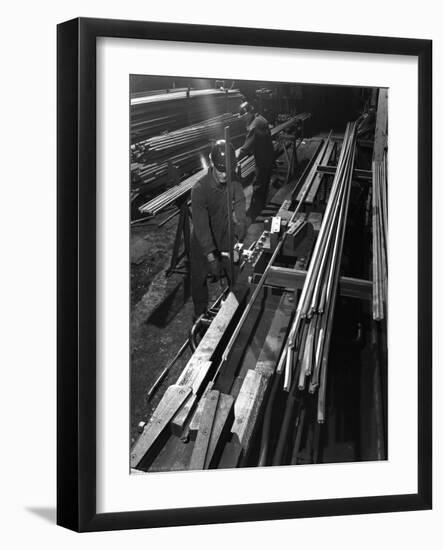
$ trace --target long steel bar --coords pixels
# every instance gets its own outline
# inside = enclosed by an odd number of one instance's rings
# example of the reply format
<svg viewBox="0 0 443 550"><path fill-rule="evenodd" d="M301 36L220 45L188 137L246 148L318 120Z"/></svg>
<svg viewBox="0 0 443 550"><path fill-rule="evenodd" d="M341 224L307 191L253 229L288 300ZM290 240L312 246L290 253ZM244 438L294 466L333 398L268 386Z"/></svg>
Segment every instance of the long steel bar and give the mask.
<svg viewBox="0 0 443 550"><path fill-rule="evenodd" d="M233 215L232 211L233 207L232 176L231 154L230 145L230 131L229 126L226 126L224 130L225 148L226 176L227 180L226 181L227 218L228 224L228 244L230 281L231 289L235 282L234 250Z"/></svg>
<svg viewBox="0 0 443 550"><path fill-rule="evenodd" d="M190 342L190 338L189 337L182 345L176 353L172 360L168 364L163 370L153 384L147 393L146 397L146 401L150 400L158 388L160 384L165 377L176 362L183 353L188 346Z"/></svg>
<svg viewBox="0 0 443 550"><path fill-rule="evenodd" d="M353 154L349 165L351 170L347 175L347 193L340 214L340 222L341 228L336 237L334 244L333 258L325 286L325 304L321 308L327 310L322 312L326 321L320 347L316 356L315 373L310 385L309 391L313 394L318 384L318 378L321 371L321 376L318 406L318 421L323 423L325 415L324 409L325 405L326 374L333 320L335 308L336 297L338 293L338 287L340 267L344 239L351 186L352 168L354 161L354 156Z"/></svg>
<svg viewBox="0 0 443 550"><path fill-rule="evenodd" d="M337 228L339 223L338 214L345 190L342 173L341 172L338 181L338 191L336 196L331 200L332 207L326 218L324 226L324 232L327 236L322 238L317 253L316 259L313 267L312 278L315 284L309 285L304 303L303 304L302 316L309 316L309 306L311 309L311 313L316 310L316 303L320 286L316 284L321 282L323 272L325 268L328 255L325 251L329 250L330 244L332 240L334 232ZM343 167L347 161L349 151L347 142L345 152L343 156ZM312 305L309 305L312 298Z"/></svg>
<svg viewBox="0 0 443 550"><path fill-rule="evenodd" d="M340 171L337 167L337 172L333 182L333 186L323 220L319 233L311 260L304 286L303 287L301 296L297 307L296 314L289 336L288 343L289 347L294 347L294 341L301 319L306 315L303 315L304 303L306 296L309 290L314 271L316 271L317 258L320 250L323 246L322 241L325 231L328 226L329 222L330 213L335 203L335 198L339 184L340 179L339 177L345 151L343 150L339 160ZM287 361L286 376L288 377L293 364L289 364L291 359L288 355ZM285 387L287 387L288 379L285 382Z"/></svg>
<svg viewBox="0 0 443 550"><path fill-rule="evenodd" d="M336 301L340 270L340 261L344 242L345 228L351 188L352 171L354 163L355 146L352 149L352 154L348 168L348 176L347 194L343 208L343 228L337 244L337 260L332 264L330 281L328 279L328 289L329 293L327 297L328 309L328 316L327 329L325 334L324 347L322 351L320 381L318 401L317 421L322 424L325 420L326 393L327 365L328 367L329 350L331 339L334 314ZM355 133L352 137L352 143L355 145Z"/></svg>
<svg viewBox="0 0 443 550"><path fill-rule="evenodd" d="M342 232L340 227L345 224L345 219L342 214L343 210L342 203L344 198L348 196L347 187L351 188L348 167L353 161L353 149L355 133L355 124L348 124L338 165L327 207L311 261L288 339L286 358L284 388L288 391L291 383L293 364L293 354L289 350L295 346L295 337L299 329L301 320L307 316L308 311L312 314L316 309L317 301L311 301L315 288L317 291L314 297L318 300L320 286L318 280L323 279L322 275L326 265L325 258L331 255L332 267L337 262L338 252L337 243L332 252L328 252L332 241L338 243L337 239L331 239L335 229L339 236ZM300 378L300 385L304 384L304 370ZM320 322L320 330L325 325ZM346 183L349 179L349 184L346 188ZM309 304L311 309L308 310Z"/></svg>

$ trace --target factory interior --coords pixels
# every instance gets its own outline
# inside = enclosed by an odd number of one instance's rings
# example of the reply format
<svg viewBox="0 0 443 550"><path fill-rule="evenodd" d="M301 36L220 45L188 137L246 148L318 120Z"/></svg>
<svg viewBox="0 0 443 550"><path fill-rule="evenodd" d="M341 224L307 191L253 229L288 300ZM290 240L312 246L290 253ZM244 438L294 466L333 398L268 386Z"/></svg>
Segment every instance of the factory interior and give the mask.
<svg viewBox="0 0 443 550"><path fill-rule="evenodd" d="M383 460L388 459L387 416L388 374L387 316L388 288L388 203L387 199L388 89L379 88L137 75L130 75L130 290L131 394L129 458L131 473L298 465ZM191 200L196 188L214 167L214 144L221 144L226 155L226 182L222 190L226 206L227 250L220 251L220 277L205 273L209 307L196 315L191 279L193 234L198 205ZM244 149L252 126L259 119L266 122L272 149L269 179L263 200L256 201L261 150ZM234 179L244 193L245 234L237 241L232 213Z"/></svg>

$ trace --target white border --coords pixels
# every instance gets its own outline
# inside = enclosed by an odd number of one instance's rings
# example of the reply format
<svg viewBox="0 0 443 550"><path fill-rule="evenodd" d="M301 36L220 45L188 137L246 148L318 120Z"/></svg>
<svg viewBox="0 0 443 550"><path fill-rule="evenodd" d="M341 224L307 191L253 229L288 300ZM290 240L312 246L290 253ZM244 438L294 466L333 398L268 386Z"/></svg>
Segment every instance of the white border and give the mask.
<svg viewBox="0 0 443 550"><path fill-rule="evenodd" d="M97 42L97 236L98 240L97 353L97 512L108 512L246 503L413 493L417 491L417 190L417 58L404 56L370 55L249 47L226 46L101 38ZM390 271L389 298L389 461L380 462L197 472L180 472L131 476L128 471L129 419L129 220L128 189L129 73L161 75L183 75L196 77L287 81L389 87L389 267ZM405 258L409 268L404 270Z"/></svg>

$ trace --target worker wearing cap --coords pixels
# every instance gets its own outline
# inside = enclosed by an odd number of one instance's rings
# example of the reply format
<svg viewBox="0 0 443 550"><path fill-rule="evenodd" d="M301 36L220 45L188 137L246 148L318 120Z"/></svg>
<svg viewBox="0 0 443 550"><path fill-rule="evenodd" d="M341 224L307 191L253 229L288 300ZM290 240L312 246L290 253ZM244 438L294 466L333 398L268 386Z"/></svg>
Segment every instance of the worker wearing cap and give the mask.
<svg viewBox="0 0 443 550"><path fill-rule="evenodd" d="M194 186L191 193L193 226L191 237L191 288L194 305L195 316L197 317L206 311L208 304L208 298L207 277L209 273L214 281L218 279L228 270L229 261L222 256L222 252L229 252L228 233L227 180L225 140L218 140L212 146L210 156L210 165L207 172ZM246 234L246 221L245 198L242 186L234 177L235 171L235 151L231 144L232 176L232 184L234 237L241 242Z"/></svg>
<svg viewBox="0 0 443 550"><path fill-rule="evenodd" d="M248 102L243 102L240 107L240 115L245 116L247 127L247 133L245 141L239 152L237 160L241 160L244 156L254 155L255 165L255 180L253 186L253 192L249 211L252 218L262 210L265 205L269 188L269 184L274 157L274 150L268 121L261 115L255 112L254 107Z"/></svg>

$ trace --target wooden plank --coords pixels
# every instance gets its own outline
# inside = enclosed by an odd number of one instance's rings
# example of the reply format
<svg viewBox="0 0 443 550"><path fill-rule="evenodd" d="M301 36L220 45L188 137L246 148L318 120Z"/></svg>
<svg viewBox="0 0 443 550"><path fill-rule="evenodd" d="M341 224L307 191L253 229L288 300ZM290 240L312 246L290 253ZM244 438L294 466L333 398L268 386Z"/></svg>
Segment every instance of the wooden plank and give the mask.
<svg viewBox="0 0 443 550"><path fill-rule="evenodd" d="M234 413L235 417L231 432L237 436L240 444L245 452L248 450L251 440L256 422L264 396L267 378L254 370L249 370L243 382L242 387L234 405Z"/></svg>
<svg viewBox="0 0 443 550"><path fill-rule="evenodd" d="M167 390L143 431L131 450L131 467L136 469L146 455L153 447L179 408L191 393L191 388L177 385L171 385Z"/></svg>
<svg viewBox="0 0 443 550"><path fill-rule="evenodd" d="M378 162L382 162L385 149L387 148L387 134L388 112L388 89L384 88L380 88L379 91L378 104L377 108L376 123L374 140L373 161Z"/></svg>
<svg viewBox="0 0 443 550"><path fill-rule="evenodd" d="M196 393L191 393L188 398L183 404L180 408L177 413L174 417L171 422L171 432L178 437L182 436L187 422L189 419L197 403L199 398Z"/></svg>
<svg viewBox="0 0 443 550"><path fill-rule="evenodd" d="M153 461L149 464L148 472L161 472L182 471L188 469L193 449L193 445L188 443L184 443L181 439L171 434L166 438L159 451L156 455Z"/></svg>
<svg viewBox="0 0 443 550"><path fill-rule="evenodd" d="M231 291L221 306L221 307L199 344L196 350L183 370L177 382L178 385L191 385L193 394L199 396L204 388L211 370L211 359L238 307L239 303L237 298ZM181 435L194 409L197 399L198 398L194 397L185 402L181 409L173 419L171 424L171 428L174 434Z"/></svg>
<svg viewBox="0 0 443 550"><path fill-rule="evenodd" d="M234 435L232 440L227 443L224 448L218 467L218 469L223 469L234 468L238 467L241 458L243 453L243 449L236 435Z"/></svg>
<svg viewBox="0 0 443 550"><path fill-rule="evenodd" d="M176 384L182 386L187 386L192 387L193 393L197 393L204 384L207 378L211 368L212 362L201 357L197 356L196 359L192 357L185 368L182 372L177 381Z"/></svg>
<svg viewBox="0 0 443 550"><path fill-rule="evenodd" d="M191 440L194 440L196 436L199 429L200 424L200 420L202 416L206 398L208 394L213 388L213 381L210 381L206 387L198 403L197 407L191 420L189 426L189 436Z"/></svg>
<svg viewBox="0 0 443 550"><path fill-rule="evenodd" d="M246 461L247 459L251 443L257 428L260 416L260 408L272 376L276 368L279 355L284 342L286 333L294 306L294 296L292 292L285 292L281 297L278 305L273 316L261 349L254 371L263 377L261 390L263 396L257 410L257 414L253 414L249 417L247 428L249 436L242 441L243 456Z"/></svg>
<svg viewBox="0 0 443 550"><path fill-rule="evenodd" d="M194 470L200 470L204 469L207 454L218 403L220 394L217 390L211 390L206 397L199 428L192 455L189 469Z"/></svg>
<svg viewBox="0 0 443 550"><path fill-rule="evenodd" d="M224 442L230 431L230 425L234 417L233 413L234 397L227 394L220 394L216 413L214 421L205 464L205 469L207 468L216 467L221 454L221 450Z"/></svg>
<svg viewBox="0 0 443 550"><path fill-rule="evenodd" d="M194 363L203 360L210 360L218 343L228 326L238 307L239 303L234 293L230 292L225 300L222 304L218 312L199 344L197 348L180 377L183 381L188 376L186 372L187 369L194 369Z"/></svg>

